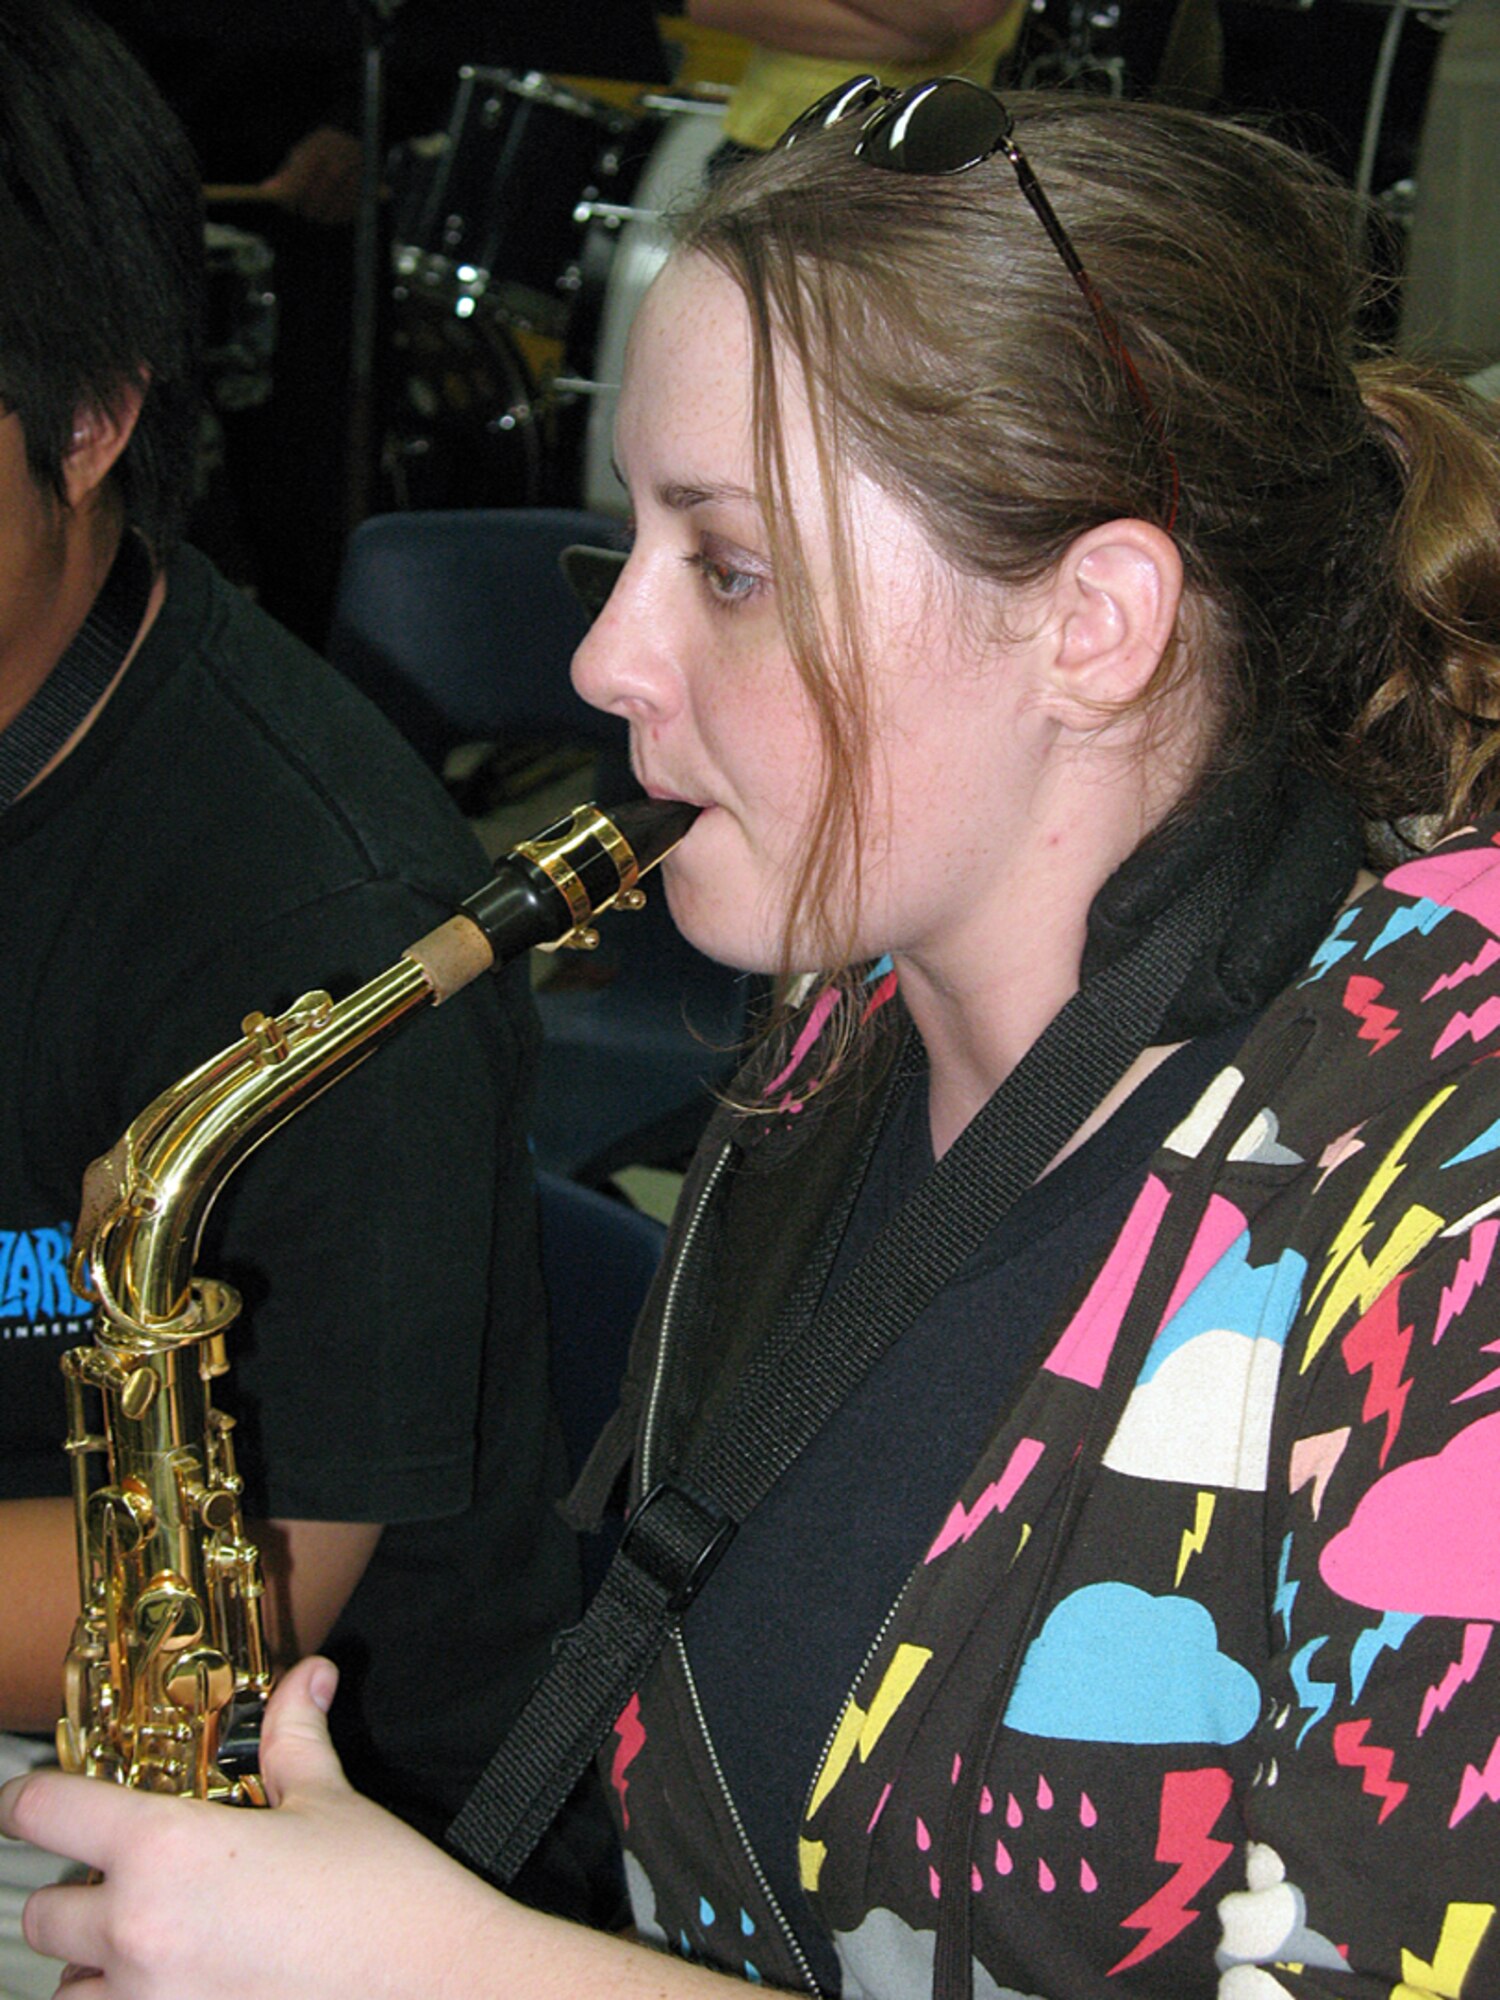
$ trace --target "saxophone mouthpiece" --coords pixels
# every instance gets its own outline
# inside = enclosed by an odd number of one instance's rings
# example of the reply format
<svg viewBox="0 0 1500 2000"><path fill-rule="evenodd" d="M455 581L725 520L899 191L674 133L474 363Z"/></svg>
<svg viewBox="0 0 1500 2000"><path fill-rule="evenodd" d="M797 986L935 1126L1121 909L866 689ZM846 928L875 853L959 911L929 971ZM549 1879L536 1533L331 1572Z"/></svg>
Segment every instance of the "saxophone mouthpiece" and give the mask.
<svg viewBox="0 0 1500 2000"><path fill-rule="evenodd" d="M635 854L639 871L642 875L656 866L681 841L700 813L700 807L684 801L641 798L607 808L607 816Z"/></svg>
<svg viewBox="0 0 1500 2000"><path fill-rule="evenodd" d="M499 966L527 949L591 949L599 942L592 921L608 909L638 910L645 902L639 879L659 864L686 834L701 809L685 801L642 798L605 810L593 805L578 806L567 819L518 844L501 863L491 881L462 905L462 914L481 930Z"/></svg>

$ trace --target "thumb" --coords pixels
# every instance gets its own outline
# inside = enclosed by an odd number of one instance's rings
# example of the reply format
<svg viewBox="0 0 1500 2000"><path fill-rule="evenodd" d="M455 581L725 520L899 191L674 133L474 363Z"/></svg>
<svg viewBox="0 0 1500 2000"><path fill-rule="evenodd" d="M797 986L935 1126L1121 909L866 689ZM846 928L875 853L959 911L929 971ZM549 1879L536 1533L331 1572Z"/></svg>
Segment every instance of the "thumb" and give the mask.
<svg viewBox="0 0 1500 2000"><path fill-rule="evenodd" d="M284 1804L294 1795L349 1789L329 1735L326 1718L338 1684L338 1669L328 1659L313 1655L299 1662L274 1689L267 1707L261 1735L261 1768L272 1805Z"/></svg>

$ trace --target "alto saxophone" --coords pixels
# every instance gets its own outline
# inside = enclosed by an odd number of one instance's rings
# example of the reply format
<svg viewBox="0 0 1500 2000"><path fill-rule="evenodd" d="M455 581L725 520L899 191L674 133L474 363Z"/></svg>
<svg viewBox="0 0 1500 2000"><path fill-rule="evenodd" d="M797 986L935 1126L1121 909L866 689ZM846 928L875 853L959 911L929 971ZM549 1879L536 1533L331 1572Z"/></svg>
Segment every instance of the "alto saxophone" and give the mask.
<svg viewBox="0 0 1500 2000"><path fill-rule="evenodd" d="M447 922L412 945L396 964L340 1002L314 991L279 1016L249 1015L240 1040L161 1094L87 1173L73 1248L73 1283L96 1304L93 1342L64 1354L81 1602L65 1666L65 1711L56 1730L62 1767L140 1788L240 1804L266 1803L257 1761L260 1724L272 1680L263 1629L259 1554L244 1532L230 1416L215 1406L211 1385L229 1369L226 1336L241 1303L231 1285L193 1273L202 1228L217 1194L241 1160L304 1105L367 1057L417 1012L533 946L587 948L597 942L592 919L612 907L640 908L639 879L685 835L697 809L677 802L638 801L604 813L588 805L511 851L490 881ZM86 1399L97 1394L101 1420L91 1429Z"/></svg>

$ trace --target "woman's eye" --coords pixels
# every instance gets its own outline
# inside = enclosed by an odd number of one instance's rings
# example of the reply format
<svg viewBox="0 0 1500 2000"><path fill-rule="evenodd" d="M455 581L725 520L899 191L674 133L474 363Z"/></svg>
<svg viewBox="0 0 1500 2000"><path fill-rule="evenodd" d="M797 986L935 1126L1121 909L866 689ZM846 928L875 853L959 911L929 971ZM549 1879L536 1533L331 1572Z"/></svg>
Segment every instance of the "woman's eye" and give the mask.
<svg viewBox="0 0 1500 2000"><path fill-rule="evenodd" d="M752 598L765 579L757 572L741 566L724 554L717 553L712 547L702 547L683 558L703 579L708 592L715 603L726 608L738 607Z"/></svg>

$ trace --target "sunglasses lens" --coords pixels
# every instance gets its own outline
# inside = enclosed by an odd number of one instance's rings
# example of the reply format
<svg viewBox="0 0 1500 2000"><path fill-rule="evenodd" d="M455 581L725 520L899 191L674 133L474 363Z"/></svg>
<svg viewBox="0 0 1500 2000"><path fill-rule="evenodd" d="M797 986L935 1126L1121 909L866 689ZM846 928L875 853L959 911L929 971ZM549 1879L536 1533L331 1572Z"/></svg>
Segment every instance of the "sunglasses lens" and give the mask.
<svg viewBox="0 0 1500 2000"><path fill-rule="evenodd" d="M848 120L863 117L888 94L873 75L866 74L852 78L829 91L798 116L781 136L777 148L790 147L802 139Z"/></svg>
<svg viewBox="0 0 1500 2000"><path fill-rule="evenodd" d="M960 78L937 79L889 104L868 126L855 147L858 155L877 167L919 175L952 175L973 167L997 150L1010 131L1012 120L1001 102L989 91Z"/></svg>

